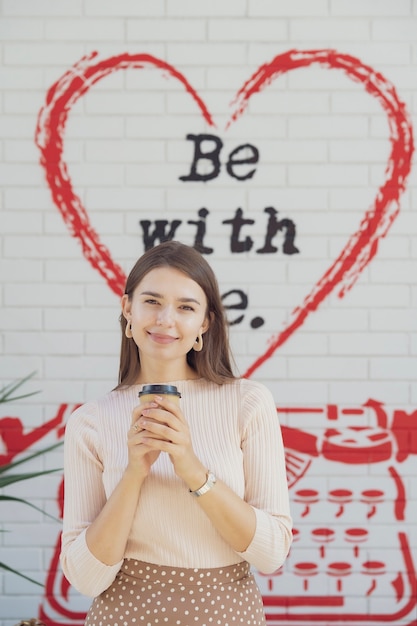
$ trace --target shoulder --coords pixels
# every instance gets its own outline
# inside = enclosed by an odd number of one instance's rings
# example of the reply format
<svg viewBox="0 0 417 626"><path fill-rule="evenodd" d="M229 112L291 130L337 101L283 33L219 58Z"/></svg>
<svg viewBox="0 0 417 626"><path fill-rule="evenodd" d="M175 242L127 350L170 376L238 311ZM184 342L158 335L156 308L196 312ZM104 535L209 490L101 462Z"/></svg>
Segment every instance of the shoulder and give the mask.
<svg viewBox="0 0 417 626"><path fill-rule="evenodd" d="M76 430L84 427L97 428L101 420L107 416L111 415L122 399L126 397L127 391L125 390L114 390L93 401L89 401L81 405L73 411L68 420L67 427L68 428Z"/></svg>
<svg viewBox="0 0 417 626"><path fill-rule="evenodd" d="M241 390L241 395L249 401L257 401L270 403L274 401L272 394L268 387L264 384L258 381L243 378L238 380Z"/></svg>

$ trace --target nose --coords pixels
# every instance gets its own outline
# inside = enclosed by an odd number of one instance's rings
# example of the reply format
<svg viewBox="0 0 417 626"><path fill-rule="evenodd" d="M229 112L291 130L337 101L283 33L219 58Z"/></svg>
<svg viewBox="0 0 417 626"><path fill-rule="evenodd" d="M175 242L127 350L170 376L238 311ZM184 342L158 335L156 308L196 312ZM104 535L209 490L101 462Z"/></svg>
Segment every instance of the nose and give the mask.
<svg viewBox="0 0 417 626"><path fill-rule="evenodd" d="M171 306L163 306L165 307L161 307L158 311L157 320L157 325L161 326L165 326L169 327L173 325L174 321L173 311Z"/></svg>

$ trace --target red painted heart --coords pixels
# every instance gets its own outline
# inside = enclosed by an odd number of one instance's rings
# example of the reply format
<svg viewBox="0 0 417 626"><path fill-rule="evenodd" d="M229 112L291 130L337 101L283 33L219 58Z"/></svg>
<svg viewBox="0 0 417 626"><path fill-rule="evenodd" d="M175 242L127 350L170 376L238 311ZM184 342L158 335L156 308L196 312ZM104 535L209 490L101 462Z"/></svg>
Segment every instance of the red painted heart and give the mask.
<svg viewBox="0 0 417 626"><path fill-rule="evenodd" d="M379 240L384 237L399 211L399 198L405 188L406 179L410 171L413 148L412 126L404 104L399 100L394 86L380 74L354 57L331 50L292 51L277 56L270 62L260 67L238 92L232 104L233 110L226 129L243 113L252 95L259 92L279 76L295 69L316 65L332 70L341 70L351 79L362 84L366 92L378 100L387 116L389 125L391 150L386 169L385 183L378 190L372 207L366 211L357 231L351 235L340 254L298 307L292 313L289 322L281 332L271 337L268 348L248 369L244 376L249 376L263 363L303 324L309 314L316 309L331 292L339 287L339 297L344 295L376 253ZM41 161L54 202L61 213L71 235L79 239L85 258L103 277L111 289L118 295L123 294L126 276L120 266L114 262L109 251L101 242L99 236L91 226L87 212L73 189L63 157L64 132L67 119L73 105L98 81L118 70L151 68L162 71L179 82L194 100L207 124L215 129L215 124L205 104L183 75L166 62L146 54L123 54L100 61L96 61L97 53L93 53L76 64L59 79L48 91L45 105L39 113L35 141L41 153Z"/></svg>

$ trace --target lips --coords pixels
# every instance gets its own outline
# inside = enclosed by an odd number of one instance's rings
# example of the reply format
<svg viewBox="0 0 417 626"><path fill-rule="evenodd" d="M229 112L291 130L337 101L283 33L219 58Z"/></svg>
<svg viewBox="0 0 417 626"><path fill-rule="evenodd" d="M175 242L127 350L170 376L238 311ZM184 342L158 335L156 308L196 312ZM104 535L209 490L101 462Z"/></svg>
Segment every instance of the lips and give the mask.
<svg viewBox="0 0 417 626"><path fill-rule="evenodd" d="M170 344L176 341L178 337L174 337L169 335L157 333L148 332L148 334L153 341L160 344L166 344L164 345Z"/></svg>

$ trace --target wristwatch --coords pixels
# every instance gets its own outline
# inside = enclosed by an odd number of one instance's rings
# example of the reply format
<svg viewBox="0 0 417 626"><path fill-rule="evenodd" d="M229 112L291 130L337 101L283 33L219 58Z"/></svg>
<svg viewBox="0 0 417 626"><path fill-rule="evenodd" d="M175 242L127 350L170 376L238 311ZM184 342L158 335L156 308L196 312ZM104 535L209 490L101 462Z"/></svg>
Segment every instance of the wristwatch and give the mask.
<svg viewBox="0 0 417 626"><path fill-rule="evenodd" d="M215 475L209 470L208 470L206 482L198 489L193 491L189 490L191 494L195 496L195 497L199 497L203 495L209 491L215 485L216 481L217 480Z"/></svg>

